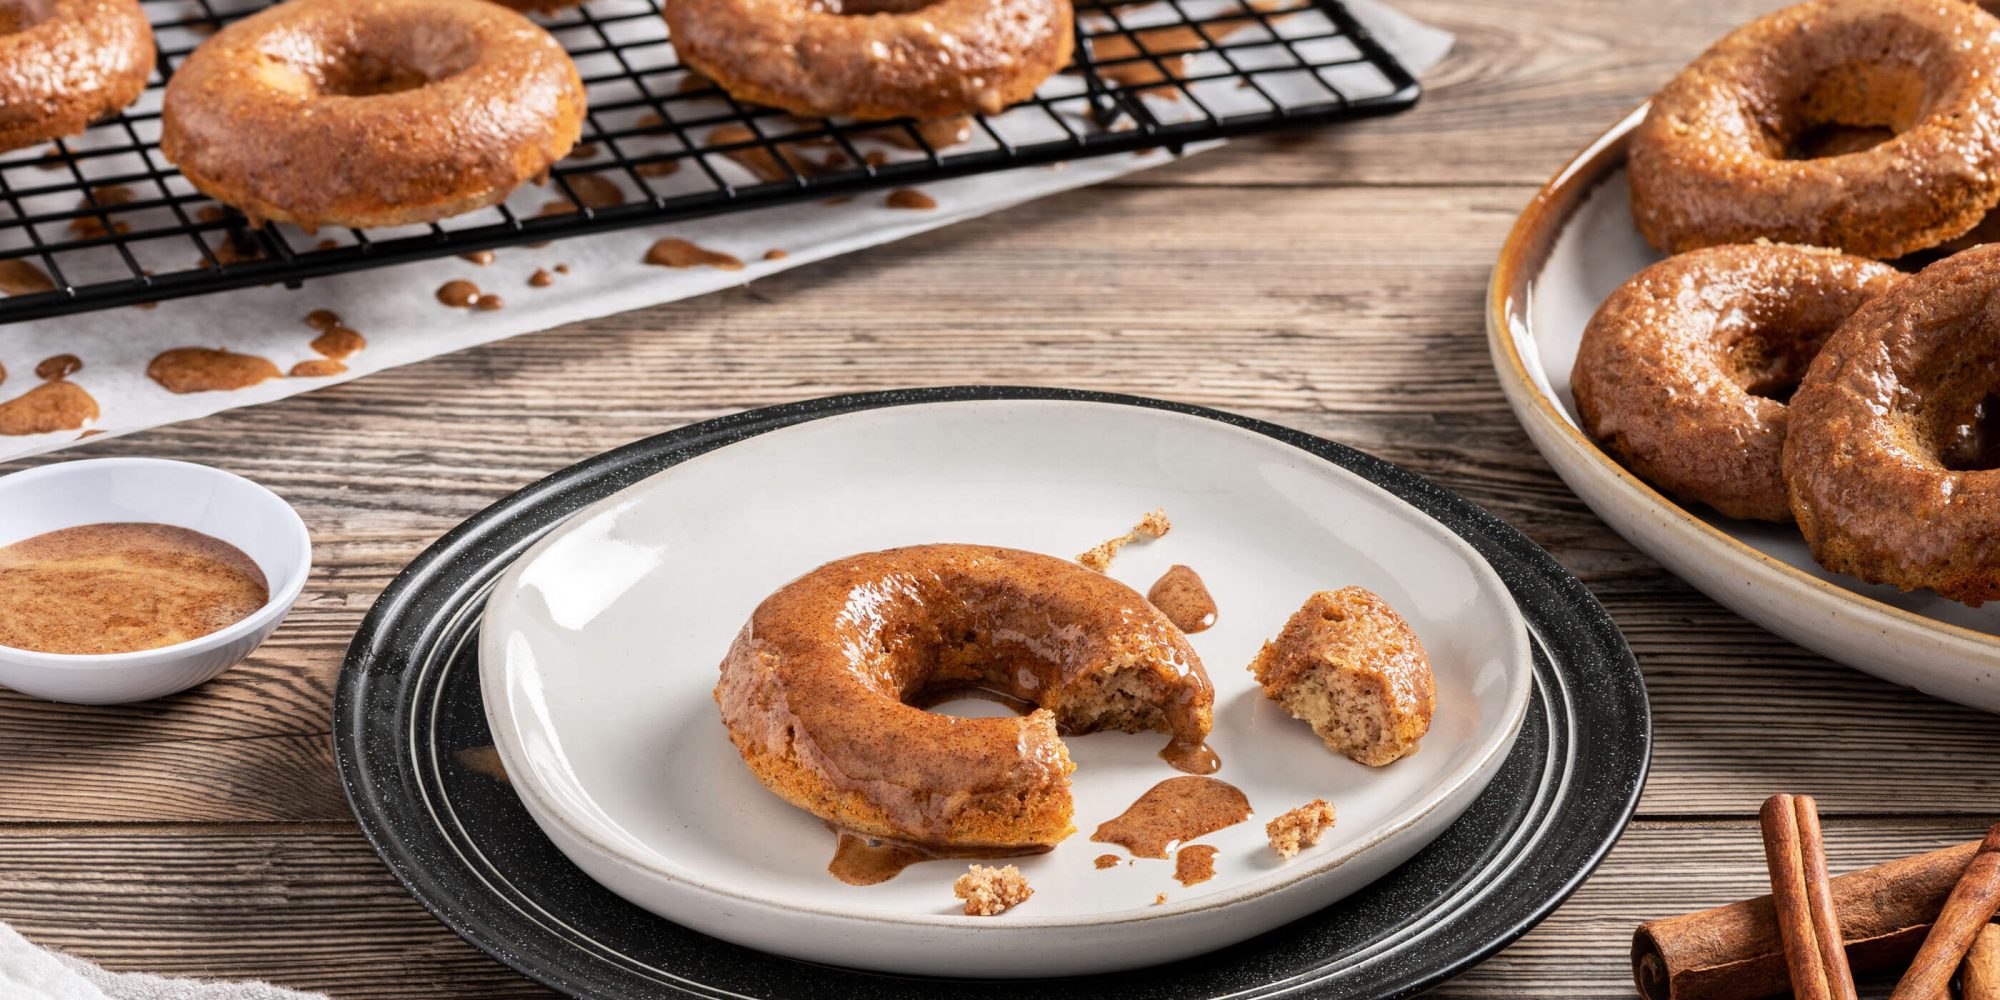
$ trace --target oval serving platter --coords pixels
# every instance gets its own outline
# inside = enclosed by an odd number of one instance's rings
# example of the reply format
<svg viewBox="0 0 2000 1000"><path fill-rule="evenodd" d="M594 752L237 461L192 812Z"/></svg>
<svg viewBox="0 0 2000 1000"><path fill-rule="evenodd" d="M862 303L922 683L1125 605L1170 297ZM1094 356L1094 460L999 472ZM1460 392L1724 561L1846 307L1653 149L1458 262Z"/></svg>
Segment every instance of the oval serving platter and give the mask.
<svg viewBox="0 0 2000 1000"><path fill-rule="evenodd" d="M1571 891L1621 831L1643 782L1649 739L1643 686L1617 632L1582 588L1528 541L1476 508L1392 467L1320 439L1224 414L1144 400L1045 390L961 388L843 397L748 413L662 435L594 459L514 495L447 535L392 584L357 635L337 696L336 749L358 817L392 869L445 923L517 969L578 996L793 995L811 988L885 996L927 996L939 981L829 969L727 944L657 917L605 890L544 837L518 796L537 761L512 761L518 787L497 780L474 646L485 601L503 570L576 511L684 461L783 472L709 452L786 428L917 404L974 412L1003 425L1009 414L1079 406L1147 424L1182 422L1264 457L1266 469L1289 484L1337 466L1400 497L1458 537L1432 539L1442 550L1469 544L1514 595L1531 639L1532 681L1518 738L1502 740L1492 781L1429 846L1340 904L1208 956L1144 970L1026 983L954 980L951 988L981 996L1120 994L1163 997L1276 994L1308 986L1331 995L1400 995L1431 986L1517 937ZM1120 874L1176 895L1196 921L1219 900L1284 870L1259 871L1246 866L1206 895L1136 871L1162 862L1047 876L1046 885ZM725 756L698 754L706 780L748 782L715 798L753 811L769 799L735 760L710 707L683 728L720 744ZM1094 762L1107 775L1139 770L1158 738L1109 735L1072 739L1081 779ZM1170 550L1175 538L1194 539L1206 515L1190 500L1188 516L1166 540L1129 550L1112 571L1131 580L1202 549ZM832 844L822 829L796 857L782 856L837 893L868 893L921 877L933 897L949 884L917 866L892 883L860 890L836 884L821 871ZM1103 516L1119 531L1133 497L1104 494L1086 517L1052 515L1067 531ZM567 584L557 612L572 622L621 610ZM642 552L627 565L599 560L599 597L622 592L647 561ZM799 566L777 561L740 584L767 590L817 561L802 551ZM1409 826L1356 821L1351 841L1321 845L1328 856ZM1216 559L1204 569L1229 621L1235 576ZM696 862L710 881L734 869L677 849L676 862ZM1396 803L1356 784L1358 816ZM916 923L962 921L934 899ZM777 823L817 823L770 799ZM1199 645L1215 675L1242 669ZM1343 770L1300 726L1303 749ZM1445 728L1408 764L1450 746ZM1087 831L1097 820L1080 790L1078 824ZM1354 854L1357 872L1371 855L1400 860L1392 848ZM1359 577L1395 599L1394 579ZM1263 818L1296 803L1263 803L1252 799ZM1425 815L1461 809L1444 794ZM704 689L714 674L710 655L697 664ZM1475 780L1488 758L1474 751L1467 759ZM1276 622L1242 621L1246 633L1275 629ZM1481 713L1508 700L1476 694ZM746 827L740 840L756 844L766 831ZM579 688L544 699L556 705L579 696ZM1047 539L1036 547L1060 552L1067 539ZM1218 701L1222 715L1256 708ZM1064 933L1103 922L1086 914ZM670 745L681 740L663 726L656 738ZM1305 898L1266 886L1258 895ZM833 932L851 943L868 929ZM1183 954L1216 944L1184 941ZM1226 744L1223 778L1234 778ZM688 773L663 765L667 781ZM1150 779L1173 774L1155 763Z"/></svg>
<svg viewBox="0 0 2000 1000"><path fill-rule="evenodd" d="M1569 487L1618 533L1704 593L1763 627L1839 662L1945 699L1989 711L2000 711L2000 602L1976 610L1924 591L1905 593L1822 569L1794 526L1731 520L1709 510L1684 508L1623 468L1581 432L1568 381L1584 326L1604 298L1630 276L1662 256L1646 244L1630 218L1624 168L1626 141L1646 113L1643 105L1578 154L1528 205L1505 242L1489 288L1487 319L1490 350L1508 401L1536 446Z"/></svg>

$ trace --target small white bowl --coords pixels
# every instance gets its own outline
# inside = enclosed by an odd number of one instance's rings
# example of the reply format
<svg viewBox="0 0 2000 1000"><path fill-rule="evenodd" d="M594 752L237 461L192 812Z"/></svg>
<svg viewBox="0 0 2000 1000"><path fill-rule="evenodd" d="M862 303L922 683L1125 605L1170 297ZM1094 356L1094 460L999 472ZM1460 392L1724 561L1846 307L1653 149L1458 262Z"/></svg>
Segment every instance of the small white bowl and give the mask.
<svg viewBox="0 0 2000 1000"><path fill-rule="evenodd" d="M266 577L271 599L255 613L225 628L199 638L166 647L115 654L57 654L0 646L0 684L36 697L79 704L128 703L166 696L208 681L247 656L272 633L300 594L311 565L309 532L296 512L273 492L241 476L197 464L144 458L108 458L63 462L0 477L0 547L54 530L104 522L152 522L195 530L232 544L254 560Z"/></svg>

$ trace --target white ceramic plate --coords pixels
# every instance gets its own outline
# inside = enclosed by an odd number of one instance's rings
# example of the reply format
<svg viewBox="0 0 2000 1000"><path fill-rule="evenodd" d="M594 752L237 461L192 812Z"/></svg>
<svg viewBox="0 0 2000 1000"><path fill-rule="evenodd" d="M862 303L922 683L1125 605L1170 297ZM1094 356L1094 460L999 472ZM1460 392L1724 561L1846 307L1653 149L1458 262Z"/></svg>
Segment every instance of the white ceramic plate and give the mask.
<svg viewBox="0 0 2000 1000"><path fill-rule="evenodd" d="M1513 229L1492 278L1488 314L1490 348L1509 402L1543 455L1576 493L1621 535L1713 598L1761 625L1830 658L1943 698L1990 711L2000 711L2000 603L1975 610L1924 591L1907 594L1826 571L1817 565L1793 526L1733 521L1704 508L1686 510L1629 473L1585 436L1577 423L1568 379L1584 326L1604 298L1632 274L1661 257L1644 242L1631 221L1623 166L1626 137L1644 116L1643 106L1586 149L1537 196Z"/></svg>
<svg viewBox="0 0 2000 1000"><path fill-rule="evenodd" d="M1277 440L1208 419L1153 409L1057 400L995 400L899 406L836 416L760 435L682 463L580 513L525 554L496 585L481 632L481 685L497 747L527 808L556 845L590 876L646 909L717 937L794 957L876 970L967 976L1059 975L1138 967L1225 946L1334 902L1408 858L1459 815L1497 771L1524 715L1532 677L1525 627L1500 579L1459 537L1353 474ZM1175 523L1166 539L1127 548L1111 573L1142 591L1173 562L1201 572L1221 607L1217 626L1192 638L1217 688L1214 745L1225 763L1217 776L1245 790L1257 816L1199 840L1221 848L1214 880L1184 889L1165 860L1094 869L1094 856L1125 851L1087 835L1173 771L1155 757L1161 734L1072 737L1078 833L1049 854L1017 861L1037 892L1029 903L994 919L961 916L949 887L963 863L924 863L877 887L849 887L826 874L834 839L819 821L764 790L738 758L710 698L721 656L755 604L778 586L833 557L903 544L963 540L1073 555L1160 505ZM1431 734L1418 754L1378 771L1329 754L1311 732L1262 697L1244 667L1312 590L1348 584L1374 588L1410 619L1434 662L1439 702ZM1340 824L1321 845L1283 863L1264 845L1263 821L1318 796L1338 805Z"/></svg>

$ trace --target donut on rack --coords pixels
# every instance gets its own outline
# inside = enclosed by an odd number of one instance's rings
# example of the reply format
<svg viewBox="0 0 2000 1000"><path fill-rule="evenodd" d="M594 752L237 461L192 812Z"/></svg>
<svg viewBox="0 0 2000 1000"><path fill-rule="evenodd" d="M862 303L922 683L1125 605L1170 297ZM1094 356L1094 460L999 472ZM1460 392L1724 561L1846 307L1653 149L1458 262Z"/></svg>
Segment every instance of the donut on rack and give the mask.
<svg viewBox="0 0 2000 1000"><path fill-rule="evenodd" d="M1826 344L1792 401L1792 428L1783 450L1783 467L1793 510L1816 559L1826 568L1909 590L1923 587L1973 606L2000 596L2000 477L1989 423L2000 403L2000 337L2000 244L1988 244L1937 262L1861 307Z"/></svg>
<svg viewBox="0 0 2000 1000"><path fill-rule="evenodd" d="M806 116L841 116L867 120L904 117L939 118L968 113L994 113L1033 94L1038 85L1069 62L1074 42L1071 0L666 0L664 12L676 52L687 66L707 77L737 99Z"/></svg>
<svg viewBox="0 0 2000 1000"><path fill-rule="evenodd" d="M0 0L0 152L80 133L90 124L130 105L141 95L153 66L155 52L152 31L138 0Z"/></svg>
<svg viewBox="0 0 2000 1000"><path fill-rule="evenodd" d="M725 726L747 765L773 793L835 825L867 836L938 848L1030 852L1051 846L1072 832L1069 756L1057 732L1167 730L1176 748L1201 750L1212 721L1213 689L1186 637L1134 590L1073 562L1021 550L941 543L900 548L836 559L776 591L758 606L726 655L715 694ZM931 689L980 687L1036 706L1025 718L966 718L929 713L908 703ZM1214 762L1189 764L1201 754L1176 755L1184 770L1214 770Z"/></svg>
<svg viewBox="0 0 2000 1000"><path fill-rule="evenodd" d="M1768 240L1838 248L1852 254L1887 259L1937 245L1972 229L2000 199L2000 20L1966 0L1810 0L1752 21L1721 39L1658 92L1630 142L1629 175L1633 216L1648 242L1669 254L1714 245Z"/></svg>
<svg viewBox="0 0 2000 1000"><path fill-rule="evenodd" d="M195 50L166 87L160 149L200 191L241 210L253 219L291 222L310 230L325 225L368 227L425 222L495 204L524 182L542 177L578 140L586 98L574 65L555 39L524 16L487 0L289 0L223 28Z"/></svg>
<svg viewBox="0 0 2000 1000"><path fill-rule="evenodd" d="M1731 517L1776 521L1792 519L1779 457L1791 419L1784 399L1798 383L1822 342L1864 302L1896 283L1900 272L1879 262L1806 247L1764 244L1708 248L1676 256L1647 267L1611 294L1587 323L1570 382L1584 430L1638 476L1680 499L1704 503Z"/></svg>

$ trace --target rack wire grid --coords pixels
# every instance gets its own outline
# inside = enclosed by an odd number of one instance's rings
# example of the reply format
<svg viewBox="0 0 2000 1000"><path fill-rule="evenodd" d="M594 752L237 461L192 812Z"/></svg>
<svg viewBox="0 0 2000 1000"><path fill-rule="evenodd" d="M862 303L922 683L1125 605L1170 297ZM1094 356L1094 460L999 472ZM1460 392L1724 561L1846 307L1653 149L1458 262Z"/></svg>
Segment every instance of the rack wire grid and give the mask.
<svg viewBox="0 0 2000 1000"><path fill-rule="evenodd" d="M268 6L267 0L145 0L159 49L154 79L138 103L76 137L0 155L0 292L0 324L324 275L802 200L1098 155L1184 145L1283 127L1388 113L1412 106L1420 95L1417 81L1335 0L1077 0L1076 59L1033 97L998 114L927 123L805 119L739 102L676 61L657 0L592 0L540 19L572 55L588 88L589 111L579 145L541 187L527 185L497 206L424 225L311 233L289 225L249 226L243 215L198 193L159 152L161 91L177 65L219 26Z"/></svg>

